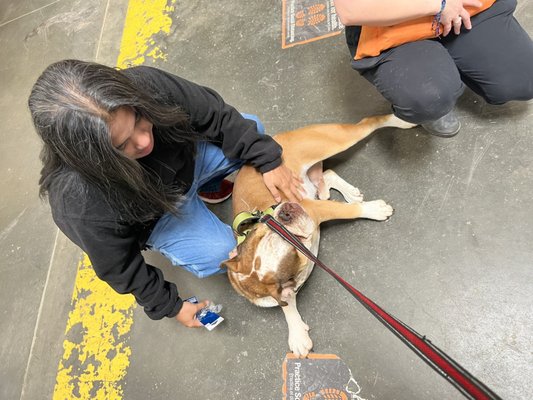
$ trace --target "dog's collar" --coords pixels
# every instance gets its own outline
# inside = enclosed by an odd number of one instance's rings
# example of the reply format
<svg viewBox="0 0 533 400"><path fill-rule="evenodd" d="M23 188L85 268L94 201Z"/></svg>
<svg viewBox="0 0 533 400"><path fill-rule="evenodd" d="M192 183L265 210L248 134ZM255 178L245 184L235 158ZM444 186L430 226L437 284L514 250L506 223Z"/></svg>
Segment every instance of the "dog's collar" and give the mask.
<svg viewBox="0 0 533 400"><path fill-rule="evenodd" d="M237 237L237 244L241 244L245 240L247 235L251 229L253 225L259 222L262 216L267 215L272 215L278 204L275 204L266 209L262 211L258 210L252 212L244 211L236 215L233 222L232 227Z"/></svg>

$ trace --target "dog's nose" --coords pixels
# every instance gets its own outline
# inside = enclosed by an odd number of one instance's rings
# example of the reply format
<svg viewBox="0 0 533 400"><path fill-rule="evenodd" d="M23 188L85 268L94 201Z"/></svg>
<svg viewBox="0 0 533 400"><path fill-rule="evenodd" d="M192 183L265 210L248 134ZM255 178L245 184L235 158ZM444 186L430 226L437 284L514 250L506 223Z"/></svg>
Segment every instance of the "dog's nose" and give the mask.
<svg viewBox="0 0 533 400"><path fill-rule="evenodd" d="M299 209L298 205L294 203L286 203L284 204L283 204L278 214L278 218L284 222L288 223L292 220L295 214Z"/></svg>
<svg viewBox="0 0 533 400"><path fill-rule="evenodd" d="M289 212L287 210L283 209L279 212L278 217L278 218L282 220L284 222L290 222L291 220L291 216Z"/></svg>

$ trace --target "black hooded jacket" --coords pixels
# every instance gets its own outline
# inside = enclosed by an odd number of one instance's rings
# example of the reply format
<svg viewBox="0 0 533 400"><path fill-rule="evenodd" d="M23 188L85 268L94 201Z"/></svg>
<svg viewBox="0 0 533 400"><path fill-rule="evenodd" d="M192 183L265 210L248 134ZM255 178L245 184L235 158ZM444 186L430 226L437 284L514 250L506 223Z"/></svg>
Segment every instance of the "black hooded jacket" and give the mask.
<svg viewBox="0 0 533 400"><path fill-rule="evenodd" d="M165 280L159 269L145 263L141 251L150 232L157 220L147 224L128 224L121 222L118 213L109 206L103 193L89 187L86 194L66 193L53 181L48 193L54 221L66 236L87 253L98 277L106 282L120 294L132 293L151 319L160 319L164 317L173 317L181 310L182 303L175 284ZM200 134L222 149L226 157L243 160L263 173L278 167L281 163L281 148L270 136L258 134L255 122L243 118L240 113L230 106L213 90L193 83L158 69L147 67L135 67L120 71L132 80L137 87L168 104L179 105L188 114L191 130ZM192 183L194 168L194 149L189 145L171 145L159 143L157 139L157 126L153 126L154 146L153 151L138 162L156 172L165 184L175 183L186 192Z"/></svg>

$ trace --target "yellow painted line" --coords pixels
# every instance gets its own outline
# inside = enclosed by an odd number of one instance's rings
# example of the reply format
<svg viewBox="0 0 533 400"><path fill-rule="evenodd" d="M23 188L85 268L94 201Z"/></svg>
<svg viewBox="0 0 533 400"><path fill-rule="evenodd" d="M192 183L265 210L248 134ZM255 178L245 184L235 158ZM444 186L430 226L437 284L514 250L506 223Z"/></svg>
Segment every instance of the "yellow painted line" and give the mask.
<svg viewBox="0 0 533 400"><path fill-rule="evenodd" d="M79 263L72 300L73 308L70 313L65 331L66 338L63 344L64 351L57 373L53 399L84 399L113 400L122 398L122 382L127 372L131 350L128 344L129 335L133 322L133 312L135 301L132 295L119 295L95 275L88 257L85 254L83 260Z"/></svg>
<svg viewBox="0 0 533 400"><path fill-rule="evenodd" d="M121 400L123 395L123 384L129 365L129 358L132 351L129 345L130 332L133 324L133 311L136 304L133 295L119 295L96 275L86 254L78 266L74 291L72 297L72 307L68 318L63 345L64 353L59 363L54 391L53 400L71 400L75 399L100 400ZM130 0L127 13L117 66L121 68L143 64L147 58L158 59L166 59L166 54L156 43L156 35L169 34L172 21L170 16L175 0Z"/></svg>
<svg viewBox="0 0 533 400"><path fill-rule="evenodd" d="M117 67L124 68L130 66L140 65L144 64L146 57L166 60L166 53L157 45L157 35L168 35L172 24L172 20L169 14L173 11L176 0L134 0L130 0L123 35L120 52L117 63Z"/></svg>

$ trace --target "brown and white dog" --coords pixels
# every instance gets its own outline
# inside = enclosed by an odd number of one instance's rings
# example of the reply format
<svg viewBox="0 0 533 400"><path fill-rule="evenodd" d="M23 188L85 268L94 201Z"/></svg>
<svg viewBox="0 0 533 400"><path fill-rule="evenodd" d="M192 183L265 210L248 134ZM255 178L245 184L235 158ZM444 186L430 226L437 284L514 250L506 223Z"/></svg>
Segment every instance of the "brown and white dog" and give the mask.
<svg viewBox="0 0 533 400"><path fill-rule="evenodd" d="M332 124L314 125L278 134L273 138L283 147L283 162L303 179L306 192L302 203L281 202L272 215L308 247L316 255L318 251L320 231L318 225L327 220L365 218L384 221L393 213L393 209L382 200L364 202L360 191L342 179L332 170L322 171L322 161L349 148L379 128L385 127L410 128L414 126L391 115L366 118L357 124ZM289 347L297 356L306 357L313 345L308 333L309 328L303 321L296 307L296 293L312 272L314 264L264 224L258 223L251 229L246 238L233 253L233 258L222 263L221 267L227 267L229 280L236 291L256 305L264 307L281 306L287 320L289 331ZM264 184L261 175L252 167L244 166L236 177L233 195L233 210L234 216L244 211L264 210L273 205L274 199ZM335 189L341 193L347 203L328 200L330 196L329 189Z"/></svg>

